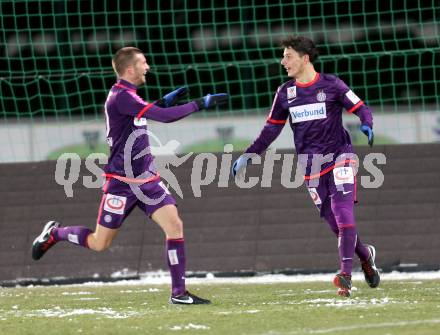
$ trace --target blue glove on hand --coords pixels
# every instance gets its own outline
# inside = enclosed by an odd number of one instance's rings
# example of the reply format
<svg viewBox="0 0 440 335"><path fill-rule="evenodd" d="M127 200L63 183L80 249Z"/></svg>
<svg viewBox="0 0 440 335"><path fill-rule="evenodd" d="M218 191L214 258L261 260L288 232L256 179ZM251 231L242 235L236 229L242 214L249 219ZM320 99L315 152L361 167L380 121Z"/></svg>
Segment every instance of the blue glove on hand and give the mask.
<svg viewBox="0 0 440 335"><path fill-rule="evenodd" d="M211 108L224 103L228 100L229 97L227 93L219 93L217 94L209 94L199 99L195 100L195 101L198 105L199 109L206 109Z"/></svg>
<svg viewBox="0 0 440 335"><path fill-rule="evenodd" d="M232 176L234 177L237 175L242 178L241 173L248 164L251 159L249 155L250 154L244 154L240 156L233 164L231 171Z"/></svg>
<svg viewBox="0 0 440 335"><path fill-rule="evenodd" d="M165 95L160 99L155 102L156 105L166 108L167 107L171 107L177 104L178 101L183 98L188 94L188 88L186 87L181 87Z"/></svg>
<svg viewBox="0 0 440 335"><path fill-rule="evenodd" d="M372 129L367 125L362 125L360 128L361 131L366 135L368 139L368 143L370 146L371 147L373 146L374 138L374 134Z"/></svg>

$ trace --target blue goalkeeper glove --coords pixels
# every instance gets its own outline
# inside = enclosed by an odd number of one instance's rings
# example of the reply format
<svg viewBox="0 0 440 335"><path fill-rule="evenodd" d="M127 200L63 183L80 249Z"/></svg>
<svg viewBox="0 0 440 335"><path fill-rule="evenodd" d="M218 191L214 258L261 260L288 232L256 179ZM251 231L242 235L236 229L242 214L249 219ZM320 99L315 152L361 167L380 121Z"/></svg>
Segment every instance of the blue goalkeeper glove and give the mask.
<svg viewBox="0 0 440 335"><path fill-rule="evenodd" d="M178 101L185 97L188 93L188 88L186 87L181 87L165 95L160 99L155 102L155 104L159 106L164 108L171 107L177 104Z"/></svg>
<svg viewBox="0 0 440 335"><path fill-rule="evenodd" d="M241 173L248 164L251 159L249 155L250 154L244 154L240 156L233 164L231 171L232 176L235 177L237 174L239 177L243 177L240 175L243 173Z"/></svg>
<svg viewBox="0 0 440 335"><path fill-rule="evenodd" d="M226 93L220 93L216 94L209 94L199 99L195 100L195 101L198 105L199 109L208 109L224 103L229 99L229 95Z"/></svg>
<svg viewBox="0 0 440 335"><path fill-rule="evenodd" d="M360 130L367 136L368 140L368 144L372 147L374 142L374 134L372 129L367 125L361 125Z"/></svg>

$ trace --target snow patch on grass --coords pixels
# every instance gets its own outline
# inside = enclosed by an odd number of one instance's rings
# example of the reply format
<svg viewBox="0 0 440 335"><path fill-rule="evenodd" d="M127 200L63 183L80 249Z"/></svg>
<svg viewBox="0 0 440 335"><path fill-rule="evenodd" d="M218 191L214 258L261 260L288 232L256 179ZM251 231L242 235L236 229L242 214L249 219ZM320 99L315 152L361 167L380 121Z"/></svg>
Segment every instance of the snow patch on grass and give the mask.
<svg viewBox="0 0 440 335"><path fill-rule="evenodd" d="M110 308L86 309L63 309L58 306L51 309L40 309L32 311L22 311L18 310L7 312L5 313L4 317L10 316L19 318L28 317L35 317L58 318L62 318L74 316L85 315L93 315L102 316L108 318L122 319L129 318L134 316L138 316L140 313L133 311L116 311Z"/></svg>
<svg viewBox="0 0 440 335"><path fill-rule="evenodd" d="M169 328L171 330L187 330L191 329L198 330L209 330L210 328L210 327L205 325L201 325L190 323L186 324L188 325L176 325Z"/></svg>

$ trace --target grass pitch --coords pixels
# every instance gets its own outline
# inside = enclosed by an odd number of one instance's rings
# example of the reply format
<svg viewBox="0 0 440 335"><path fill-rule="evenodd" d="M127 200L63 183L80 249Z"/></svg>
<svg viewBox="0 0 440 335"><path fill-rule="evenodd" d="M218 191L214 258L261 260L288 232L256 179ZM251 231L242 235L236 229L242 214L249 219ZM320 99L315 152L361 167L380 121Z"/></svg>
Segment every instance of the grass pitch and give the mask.
<svg viewBox="0 0 440 335"><path fill-rule="evenodd" d="M98 285L4 288L0 289L0 334L14 335L19 334L158 334L301 334L395 334L403 335L440 334L440 280L383 280L379 289L370 289L364 282L354 281L355 290L352 299L337 297L330 282L247 284L210 284L192 285L189 280L189 289L198 295L212 299L213 304L206 306L177 306L168 304L169 285Z"/></svg>

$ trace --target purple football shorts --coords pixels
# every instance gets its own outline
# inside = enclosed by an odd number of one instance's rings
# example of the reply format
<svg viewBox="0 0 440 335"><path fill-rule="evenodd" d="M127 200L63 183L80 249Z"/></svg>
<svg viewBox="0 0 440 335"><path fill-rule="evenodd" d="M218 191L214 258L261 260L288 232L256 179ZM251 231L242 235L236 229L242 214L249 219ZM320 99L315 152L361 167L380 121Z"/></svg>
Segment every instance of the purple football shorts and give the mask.
<svg viewBox="0 0 440 335"><path fill-rule="evenodd" d="M160 179L142 184L131 184L112 178L107 181L103 188L104 193L100 205L97 219L97 223L107 228L114 229L118 229L122 224L125 219L137 205L149 218L158 209L166 205L175 205L176 201L172 196L167 188Z"/></svg>

